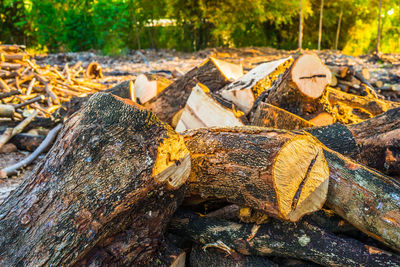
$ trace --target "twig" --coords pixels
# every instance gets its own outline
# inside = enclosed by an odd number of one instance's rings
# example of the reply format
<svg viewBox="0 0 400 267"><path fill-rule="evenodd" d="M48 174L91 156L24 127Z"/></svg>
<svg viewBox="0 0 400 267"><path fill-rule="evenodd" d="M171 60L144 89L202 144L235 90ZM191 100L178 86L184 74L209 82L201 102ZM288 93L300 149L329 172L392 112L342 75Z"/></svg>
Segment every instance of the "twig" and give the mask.
<svg viewBox="0 0 400 267"><path fill-rule="evenodd" d="M15 164L5 168L0 171L0 178L6 178L6 177L16 173L19 169L27 166L35 160L45 149L50 146L57 135L62 126L62 124L58 124L56 127L51 130L43 141L37 149L25 159Z"/></svg>
<svg viewBox="0 0 400 267"><path fill-rule="evenodd" d="M33 113L29 115L26 119L21 122L14 128L7 128L5 132L0 136L0 148L5 144L15 135L22 132L25 127L35 118L38 113L39 112L35 111Z"/></svg>
<svg viewBox="0 0 400 267"><path fill-rule="evenodd" d="M2 93L0 93L0 99L6 98L11 96L20 94L22 93L18 90L13 90L13 91Z"/></svg>
<svg viewBox="0 0 400 267"><path fill-rule="evenodd" d="M38 96L33 98L25 102L19 104L15 104L14 107L16 109L23 107L30 104L34 103L38 101L44 100L46 98L42 95L40 95Z"/></svg>

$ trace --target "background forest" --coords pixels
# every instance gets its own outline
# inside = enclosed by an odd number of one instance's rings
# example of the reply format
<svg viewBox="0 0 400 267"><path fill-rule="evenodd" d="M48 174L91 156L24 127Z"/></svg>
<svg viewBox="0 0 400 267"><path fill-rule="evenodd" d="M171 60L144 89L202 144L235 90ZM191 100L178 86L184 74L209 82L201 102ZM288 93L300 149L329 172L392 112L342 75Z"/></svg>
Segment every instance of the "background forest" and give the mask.
<svg viewBox="0 0 400 267"><path fill-rule="evenodd" d="M0 0L0 42L24 44L35 49L54 52L63 51L80 51L92 49L102 50L106 54L123 54L131 49L146 48L165 48L186 51L193 51L209 47L221 47L268 46L283 49L297 49L298 43L300 0L171 0ZM335 49L339 20L341 25L336 48L350 54L370 53L375 50L379 12L379 0L325 0L323 9L321 49ZM380 52L400 52L400 0L381 0L381 31ZM303 0L304 29L303 34L303 48L316 49L318 44L318 34L321 5L321 0Z"/></svg>

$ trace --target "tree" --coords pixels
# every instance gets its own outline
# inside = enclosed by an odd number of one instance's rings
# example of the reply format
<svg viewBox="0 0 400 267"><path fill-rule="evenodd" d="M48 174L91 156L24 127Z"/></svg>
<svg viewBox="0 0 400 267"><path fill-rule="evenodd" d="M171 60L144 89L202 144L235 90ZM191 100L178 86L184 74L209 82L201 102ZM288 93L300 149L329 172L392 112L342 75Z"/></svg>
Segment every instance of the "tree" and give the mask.
<svg viewBox="0 0 400 267"><path fill-rule="evenodd" d="M343 7L341 7L338 21L337 28L336 36L335 45L335 50L339 49L338 48L338 46L340 31L341 25L343 13Z"/></svg>
<svg viewBox="0 0 400 267"><path fill-rule="evenodd" d="M382 5L381 0L379 0L379 7L378 24L377 40L376 45L376 53L379 53L379 48L381 32L381 3Z"/></svg>
<svg viewBox="0 0 400 267"><path fill-rule="evenodd" d="M303 31L303 0L300 0L300 14L299 31L299 51L301 54L302 48Z"/></svg>
<svg viewBox="0 0 400 267"><path fill-rule="evenodd" d="M318 50L322 49L321 48L322 31L323 12L324 4L324 0L321 0L320 13L319 29L318 42Z"/></svg>

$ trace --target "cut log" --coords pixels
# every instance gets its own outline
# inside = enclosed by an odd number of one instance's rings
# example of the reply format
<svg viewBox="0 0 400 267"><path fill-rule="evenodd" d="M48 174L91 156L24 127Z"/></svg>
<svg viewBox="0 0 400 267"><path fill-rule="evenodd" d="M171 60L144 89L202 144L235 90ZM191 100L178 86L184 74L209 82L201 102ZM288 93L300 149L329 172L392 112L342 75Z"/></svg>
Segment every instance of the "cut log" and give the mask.
<svg viewBox="0 0 400 267"><path fill-rule="evenodd" d="M293 58L289 57L280 60L264 63L251 70L239 80L224 87L219 93L221 96L237 105L241 110L247 114L252 107L255 100L263 91L268 90L275 81L290 67L293 62Z"/></svg>
<svg viewBox="0 0 400 267"><path fill-rule="evenodd" d="M12 105L6 104L0 104L0 117L2 117L13 118L15 113L15 109Z"/></svg>
<svg viewBox="0 0 400 267"><path fill-rule="evenodd" d="M301 135L290 132L261 128L245 127L216 128L192 130L185 132L185 141L192 156L192 169L189 179L189 193L204 198L217 198L265 212L274 217L294 221L294 215L290 218L284 213L301 204L297 200L303 199L303 207L311 208L315 211L320 207L322 199L321 189L325 190L325 182L319 178L329 175L329 192L327 200L329 207L357 228L379 241L396 250L400 250L400 184L393 179L361 165L325 147L321 153L318 143ZM329 170L325 170L325 158L328 165ZM310 200L314 204L308 207ZM288 186L283 184L287 180Z"/></svg>
<svg viewBox="0 0 400 267"><path fill-rule="evenodd" d="M380 115L357 124L346 125L336 124L325 127L319 127L306 130L320 140L325 145L331 149L360 162L365 165L389 174L400 175L400 127L399 123L400 119L400 108L394 108Z"/></svg>
<svg viewBox="0 0 400 267"><path fill-rule="evenodd" d="M217 242L225 244L229 249L245 255L272 256L277 256L292 257L311 261L326 266L400 266L400 257L393 254L374 247L367 246L360 242L353 239L338 237L312 224L302 221L295 223L286 222L277 220L271 218L267 223L258 226L253 224L240 224L232 222L219 220L212 218L201 217L193 213L184 211L178 210L172 219L169 225L169 231L178 235L187 236L195 242L204 245L209 244L213 244Z"/></svg>
<svg viewBox="0 0 400 267"><path fill-rule="evenodd" d="M251 121L251 125L266 127L270 127L279 129L294 130L311 127L315 126L315 124L287 111L266 103L260 103L257 108L255 113L253 115Z"/></svg>
<svg viewBox="0 0 400 267"><path fill-rule="evenodd" d="M314 114L322 109L318 100L324 93L326 88L331 80L331 72L321 61L315 54L306 54L297 58L289 70L285 73L280 82L277 83L266 92L265 96L261 95L257 102L264 100L264 102L279 107L304 118L308 119L307 114Z"/></svg>
<svg viewBox="0 0 400 267"><path fill-rule="evenodd" d="M190 256L190 266L195 267L233 267L231 266L240 267L275 267L280 266L275 263L264 257L250 256L243 255L233 251L229 254L228 252L221 250L217 248L203 248L198 245L194 245L191 251Z"/></svg>
<svg viewBox="0 0 400 267"><path fill-rule="evenodd" d="M310 123L312 123L317 126L324 126L333 124L335 121L334 117L330 114L326 112L321 112L314 117L309 120Z"/></svg>
<svg viewBox="0 0 400 267"><path fill-rule="evenodd" d="M140 74L136 79L134 87L135 87L135 90L136 96L139 100L142 105L158 95L160 93L173 82L169 80L160 75L154 74Z"/></svg>
<svg viewBox="0 0 400 267"><path fill-rule="evenodd" d="M386 176L353 161L343 156L338 153L326 148L324 154L328 164L330 176L329 189L326 205L357 228L373 238L382 242L394 250L400 251L400 183L387 176Z"/></svg>
<svg viewBox="0 0 400 267"><path fill-rule="evenodd" d="M400 107L400 103L393 102L376 98L370 97L366 97L350 94L345 93L341 91L332 88L328 88L326 94L327 92L327 99L330 106L346 107L350 107L352 109L357 109L368 112L373 116L379 115L388 110L393 108ZM343 111L342 114L347 112Z"/></svg>
<svg viewBox="0 0 400 267"><path fill-rule="evenodd" d="M193 89L188 99L184 109L177 124L176 129L177 132L181 132L188 129L193 129L202 127L219 126L243 126L244 122L240 118L245 118L243 112L232 109L234 106L231 102L217 97L218 96L212 94L206 86L198 83Z"/></svg>
<svg viewBox="0 0 400 267"><path fill-rule="evenodd" d="M130 101L121 99L105 93L97 93L90 98L85 107L67 120L53 147L36 168L31 176L20 185L5 201L0 207L0 266L36 266L49 265L56 266L87 265L95 257L96 261L90 266L129 266L133 265L144 266L153 256L159 245L166 222L173 213L184 193L184 184L190 172L190 158L182 137L176 134L171 127L159 121L156 116Z"/></svg>
<svg viewBox="0 0 400 267"><path fill-rule="evenodd" d="M187 73L162 91L158 96L147 102L145 106L155 113L161 120L171 124L173 116L184 107L193 87L200 82L209 88L211 92L215 92L227 84L233 79L232 72L233 67L232 64L210 58Z"/></svg>
<svg viewBox="0 0 400 267"><path fill-rule="evenodd" d="M99 63L95 62L91 62L88 66L86 72L86 77L91 79L102 78L103 76L102 72L102 68Z"/></svg>
<svg viewBox="0 0 400 267"><path fill-rule="evenodd" d="M191 153L193 167L189 179L189 194L193 196L199 196L204 199L211 198L222 199L261 211L278 218L291 221L297 221L304 215L320 209L324 203L327 191L329 172L321 148L311 135L300 135L278 130L249 127L234 127L230 128L206 128L186 131L184 135L187 146Z"/></svg>

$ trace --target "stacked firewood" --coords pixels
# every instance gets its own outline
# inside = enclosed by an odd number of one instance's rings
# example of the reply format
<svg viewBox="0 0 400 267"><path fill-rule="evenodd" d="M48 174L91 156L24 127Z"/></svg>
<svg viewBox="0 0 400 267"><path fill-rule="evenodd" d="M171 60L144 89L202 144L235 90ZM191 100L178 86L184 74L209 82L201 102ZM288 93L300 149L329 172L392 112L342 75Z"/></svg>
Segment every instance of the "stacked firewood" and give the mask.
<svg viewBox="0 0 400 267"><path fill-rule="evenodd" d="M23 46L15 45L8 45L0 44L0 149L8 142L20 149L31 151L36 150L45 138L43 135L21 133L23 130L45 128L41 133L47 134L49 128L53 128L62 118L63 111L67 102L73 97L81 97L86 96L107 88L105 85L92 81L93 78L102 77L101 66L95 62L91 63L85 70L80 62L70 67L66 64L64 67L52 66L46 66L42 67L36 64L33 56L25 52ZM7 175L15 173L15 169L11 168L12 171L6 171Z"/></svg>
<svg viewBox="0 0 400 267"><path fill-rule="evenodd" d="M367 94L360 95L331 88L333 73L315 54L304 54L261 64L244 75L241 66L210 58L168 85L157 77L147 75L133 82L126 82L108 91L77 99L70 107L71 111L52 148L30 177L12 193L0 207L0 265L106 266L184 266L185 262L197 266L400 266L400 183L397 177L400 173L400 104L379 98L368 84L360 81Z"/></svg>

